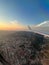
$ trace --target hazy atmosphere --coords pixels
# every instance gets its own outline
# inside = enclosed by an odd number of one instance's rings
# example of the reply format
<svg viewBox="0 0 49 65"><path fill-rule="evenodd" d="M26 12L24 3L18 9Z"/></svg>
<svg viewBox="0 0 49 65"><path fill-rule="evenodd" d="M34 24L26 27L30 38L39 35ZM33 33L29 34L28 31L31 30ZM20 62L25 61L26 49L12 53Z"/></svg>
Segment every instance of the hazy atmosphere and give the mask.
<svg viewBox="0 0 49 65"><path fill-rule="evenodd" d="M0 0L0 65L49 65L49 0Z"/></svg>
<svg viewBox="0 0 49 65"><path fill-rule="evenodd" d="M42 30L43 32L47 32L48 31L49 33L49 28L48 30L49 26L49 0L0 0L0 30L28 30L28 25L32 27L33 31L34 30L40 31L40 30L41 28L41 32ZM39 30L38 28L39 28L40 28ZM43 27L44 27L44 28L43 29Z"/></svg>

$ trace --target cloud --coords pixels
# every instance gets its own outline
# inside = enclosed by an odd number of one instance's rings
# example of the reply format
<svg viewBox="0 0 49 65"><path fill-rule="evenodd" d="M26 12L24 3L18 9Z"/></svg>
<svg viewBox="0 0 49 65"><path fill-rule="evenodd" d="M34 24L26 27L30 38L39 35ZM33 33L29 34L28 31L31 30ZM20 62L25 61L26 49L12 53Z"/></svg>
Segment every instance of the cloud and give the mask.
<svg viewBox="0 0 49 65"><path fill-rule="evenodd" d="M49 34L49 21L45 21L41 23L37 25L36 25L33 27L32 28L33 33L34 31L37 32Z"/></svg>
<svg viewBox="0 0 49 65"><path fill-rule="evenodd" d="M37 25L35 26L37 27L42 27L49 26L49 21L45 21L41 23Z"/></svg>
<svg viewBox="0 0 49 65"><path fill-rule="evenodd" d="M8 22L11 24L19 24L19 22L15 20L13 21Z"/></svg>

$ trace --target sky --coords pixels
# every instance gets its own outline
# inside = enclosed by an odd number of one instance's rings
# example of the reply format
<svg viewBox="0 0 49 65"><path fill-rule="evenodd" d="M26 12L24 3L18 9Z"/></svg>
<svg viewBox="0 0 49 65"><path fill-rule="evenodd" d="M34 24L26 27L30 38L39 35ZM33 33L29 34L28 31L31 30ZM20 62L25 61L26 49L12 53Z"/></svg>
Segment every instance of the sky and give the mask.
<svg viewBox="0 0 49 65"><path fill-rule="evenodd" d="M49 0L0 0L0 30L22 30L20 29L24 30L28 27L25 26L30 25L37 25L45 21L49 21Z"/></svg>

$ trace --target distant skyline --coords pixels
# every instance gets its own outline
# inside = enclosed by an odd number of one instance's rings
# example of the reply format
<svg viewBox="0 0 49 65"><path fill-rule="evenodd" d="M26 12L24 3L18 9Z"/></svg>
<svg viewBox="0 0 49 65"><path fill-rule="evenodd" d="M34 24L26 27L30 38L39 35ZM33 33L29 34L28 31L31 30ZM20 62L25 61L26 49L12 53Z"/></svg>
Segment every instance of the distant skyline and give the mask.
<svg viewBox="0 0 49 65"><path fill-rule="evenodd" d="M49 21L49 0L0 0L0 29L1 29L5 30L3 29L7 30L11 29L9 30L22 30L20 29L25 30L27 25L37 25L45 21Z"/></svg>

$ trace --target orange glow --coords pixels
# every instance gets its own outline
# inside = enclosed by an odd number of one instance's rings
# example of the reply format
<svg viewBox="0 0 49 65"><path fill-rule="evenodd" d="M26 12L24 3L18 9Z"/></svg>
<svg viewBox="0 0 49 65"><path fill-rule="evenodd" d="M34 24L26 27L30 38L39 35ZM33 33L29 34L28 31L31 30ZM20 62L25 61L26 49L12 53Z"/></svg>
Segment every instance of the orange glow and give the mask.
<svg viewBox="0 0 49 65"><path fill-rule="evenodd" d="M0 23L0 30L26 30L26 26L19 24L14 24L4 23Z"/></svg>

